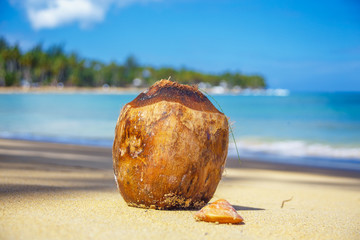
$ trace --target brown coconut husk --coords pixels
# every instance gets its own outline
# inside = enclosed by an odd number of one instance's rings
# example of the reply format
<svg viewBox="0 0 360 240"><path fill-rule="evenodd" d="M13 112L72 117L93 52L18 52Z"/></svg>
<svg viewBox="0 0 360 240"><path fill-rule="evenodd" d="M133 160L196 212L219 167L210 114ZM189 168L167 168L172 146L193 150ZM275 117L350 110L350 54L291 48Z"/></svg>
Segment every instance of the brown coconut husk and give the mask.
<svg viewBox="0 0 360 240"><path fill-rule="evenodd" d="M166 80L161 80L123 107L117 122L113 147L113 158L114 174L119 191L129 206L162 209L187 208L199 208L205 205L212 197L222 176L227 155L228 145L229 127L227 117L215 108L211 102L195 87L180 84Z"/></svg>

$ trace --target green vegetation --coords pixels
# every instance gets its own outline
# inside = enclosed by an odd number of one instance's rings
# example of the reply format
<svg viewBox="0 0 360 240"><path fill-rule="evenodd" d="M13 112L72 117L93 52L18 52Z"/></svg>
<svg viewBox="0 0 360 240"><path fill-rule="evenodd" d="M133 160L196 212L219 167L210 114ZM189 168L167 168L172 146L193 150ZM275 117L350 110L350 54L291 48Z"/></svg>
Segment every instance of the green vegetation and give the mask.
<svg viewBox="0 0 360 240"><path fill-rule="evenodd" d="M131 86L135 83L136 86L148 86L158 80L171 77L171 79L180 83L193 84L197 84L201 82L208 83L213 86L217 86L222 82L226 82L229 87L238 86L242 88L265 88L266 84L264 78L258 75L246 75L238 73L232 73L228 72L216 75L212 74L207 74L183 68L179 70L167 67L157 68L139 65L133 56L128 57L122 65L112 62L108 64L93 60L84 59L74 52L69 54L66 53L61 45L54 45L45 50L40 43L27 52L22 52L17 44L11 46L4 38L0 38L0 86L18 86L26 84L34 86L60 85L69 86L101 86L105 85L123 87Z"/></svg>

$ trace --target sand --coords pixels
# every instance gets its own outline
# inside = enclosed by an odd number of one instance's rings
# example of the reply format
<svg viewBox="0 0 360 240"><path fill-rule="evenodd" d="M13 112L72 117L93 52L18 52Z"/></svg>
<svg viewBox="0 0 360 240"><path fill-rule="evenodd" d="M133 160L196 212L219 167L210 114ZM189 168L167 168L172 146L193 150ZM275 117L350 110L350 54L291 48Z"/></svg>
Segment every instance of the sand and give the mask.
<svg viewBox="0 0 360 240"><path fill-rule="evenodd" d="M62 87L50 86L28 87L0 87L0 94L24 93L49 94L63 94L82 93L105 94L120 94L137 93L142 92L146 88L124 87L110 87L106 88L100 87Z"/></svg>
<svg viewBox="0 0 360 240"><path fill-rule="evenodd" d="M213 199L226 198L246 221L241 225L225 225L201 222L196 222L193 218L195 211L163 211L128 207L117 190L113 176L111 154L112 149L33 142L0 140L0 239L217 239L360 239L360 172L338 171L245 161L240 165L233 159L228 159L228 166ZM293 198L287 202L281 207L283 200Z"/></svg>

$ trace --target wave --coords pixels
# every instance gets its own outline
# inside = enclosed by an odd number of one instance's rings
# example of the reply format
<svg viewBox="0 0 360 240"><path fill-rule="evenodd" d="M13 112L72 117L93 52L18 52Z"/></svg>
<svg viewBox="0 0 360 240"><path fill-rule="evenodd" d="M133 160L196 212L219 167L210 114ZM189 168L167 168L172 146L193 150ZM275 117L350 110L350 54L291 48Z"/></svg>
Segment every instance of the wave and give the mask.
<svg viewBox="0 0 360 240"><path fill-rule="evenodd" d="M240 151L249 151L267 153L276 154L286 156L304 157L308 156L319 157L349 158L358 159L360 160L360 148L342 147L336 147L328 145L322 144L312 143L308 143L304 141L297 140L269 142L251 141L247 140L243 141L239 140L241 141L237 141L237 145Z"/></svg>
<svg viewBox="0 0 360 240"><path fill-rule="evenodd" d="M79 145L90 146L107 147L111 147L113 143L113 140L105 139L97 139L81 138L77 138L61 136L48 136L29 134L20 134L4 132L0 132L0 139L22 140L29 141L45 142L54 143L68 144Z"/></svg>
<svg viewBox="0 0 360 240"><path fill-rule="evenodd" d="M236 143L240 157L241 158L252 159L275 162L301 165L305 165L331 168L355 170L360 170L360 147L341 147L315 143L310 143L298 140L278 141L243 140L238 140ZM235 144L230 144L229 149L229 156L237 157L237 153L235 148Z"/></svg>

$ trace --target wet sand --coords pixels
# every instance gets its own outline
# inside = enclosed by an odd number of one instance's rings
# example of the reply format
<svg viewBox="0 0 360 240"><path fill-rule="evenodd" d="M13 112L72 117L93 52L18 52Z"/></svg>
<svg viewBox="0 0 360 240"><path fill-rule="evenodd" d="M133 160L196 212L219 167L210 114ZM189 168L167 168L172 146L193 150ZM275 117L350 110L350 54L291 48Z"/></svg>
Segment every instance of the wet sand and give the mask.
<svg viewBox="0 0 360 240"><path fill-rule="evenodd" d="M128 207L122 199L116 188L113 176L111 154L111 149L46 143L8 140L0 140L0 239L360 239L360 172L342 171L242 160L241 165L234 159L228 159L226 170L213 199L225 198L236 208L245 221L243 225L226 225L198 222L193 219L194 211L161 211ZM283 200L293 199L282 206Z"/></svg>

